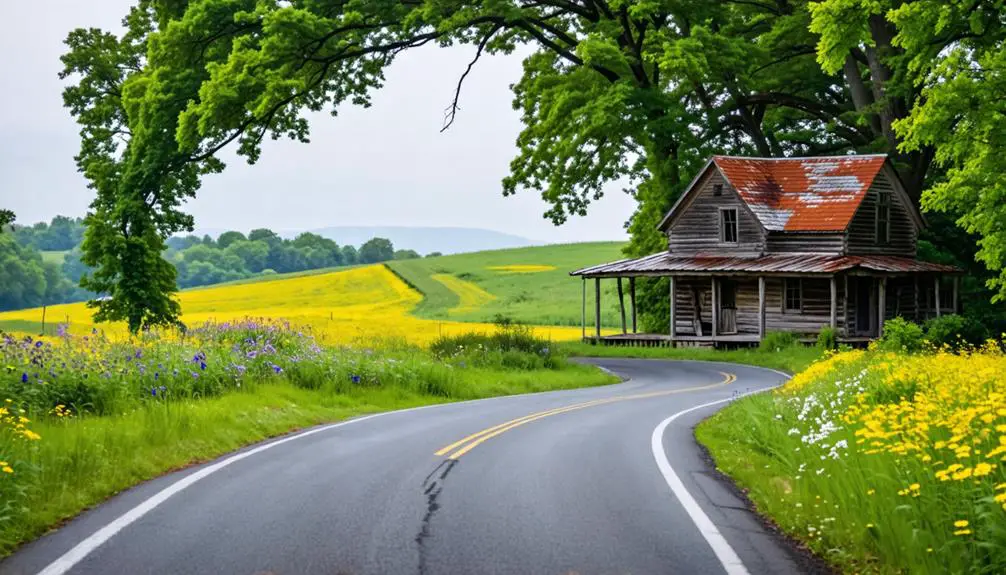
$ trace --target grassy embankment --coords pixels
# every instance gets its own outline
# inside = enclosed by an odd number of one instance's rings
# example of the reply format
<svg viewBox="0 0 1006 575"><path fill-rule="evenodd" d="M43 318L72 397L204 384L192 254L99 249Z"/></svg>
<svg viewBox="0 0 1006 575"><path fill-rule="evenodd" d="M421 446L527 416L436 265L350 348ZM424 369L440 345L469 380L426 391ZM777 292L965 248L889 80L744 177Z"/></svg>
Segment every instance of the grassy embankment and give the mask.
<svg viewBox="0 0 1006 575"><path fill-rule="evenodd" d="M0 555L121 490L165 472L226 453L241 446L295 429L377 411L493 396L607 384L618 380L591 367L567 362L544 340L519 333L507 340L481 337L477 344L451 348L452 340L438 342L436 353L407 345L376 350L319 346L312 338L282 324L247 322L204 326L181 338L175 334L151 335L129 341L108 339L93 335L68 337L51 344L0 337Z"/></svg>
<svg viewBox="0 0 1006 575"><path fill-rule="evenodd" d="M735 402L699 426L696 437L710 450L719 467L745 489L759 511L840 570L851 573L1006 573L1006 514L1006 470L1002 461L1006 446L1006 356L996 347L981 352L956 355L946 352L913 355L856 351L840 353L813 365L775 393L754 396Z"/></svg>

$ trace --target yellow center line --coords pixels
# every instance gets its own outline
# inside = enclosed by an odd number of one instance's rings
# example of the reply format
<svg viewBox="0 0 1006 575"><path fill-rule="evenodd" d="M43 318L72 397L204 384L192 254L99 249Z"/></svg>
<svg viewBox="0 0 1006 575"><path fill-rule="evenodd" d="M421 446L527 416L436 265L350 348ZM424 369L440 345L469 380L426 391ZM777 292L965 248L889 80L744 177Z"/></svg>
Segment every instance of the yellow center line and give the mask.
<svg viewBox="0 0 1006 575"><path fill-rule="evenodd" d="M703 390L726 385L736 381L736 375L720 372L724 377L723 381L708 385L629 395L600 399L534 413L524 416L493 426L470 435L440 449L434 454L441 456L447 455L448 459L456 460L484 442L515 428L550 416L615 402L664 396L680 393Z"/></svg>

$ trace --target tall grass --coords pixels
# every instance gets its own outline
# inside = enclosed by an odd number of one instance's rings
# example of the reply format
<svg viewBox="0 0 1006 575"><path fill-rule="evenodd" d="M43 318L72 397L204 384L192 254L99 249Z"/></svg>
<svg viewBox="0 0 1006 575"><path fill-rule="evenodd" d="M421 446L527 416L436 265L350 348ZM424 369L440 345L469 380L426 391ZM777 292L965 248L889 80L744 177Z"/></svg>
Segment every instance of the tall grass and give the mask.
<svg viewBox="0 0 1006 575"><path fill-rule="evenodd" d="M740 400L700 425L696 435L710 450L719 467L745 487L759 509L823 557L847 572L886 573L1006 573L1006 470L1001 466L1006 447L1006 355L993 345L955 355L944 350L918 354L889 353L878 350L840 352L812 365L776 392Z"/></svg>
<svg viewBox="0 0 1006 575"><path fill-rule="evenodd" d="M508 357L530 356L521 360L528 368L514 371L502 361L465 362L440 360L427 351L397 341L385 348L330 348L317 345L311 335L282 322L244 321L206 325L181 333L151 333L130 340L112 341L92 332L78 337L65 334L53 341L0 336L0 556L61 521L127 487L157 475L293 429L370 412L443 402L613 383L618 379L586 366L573 364L546 370L540 355L510 349Z"/></svg>

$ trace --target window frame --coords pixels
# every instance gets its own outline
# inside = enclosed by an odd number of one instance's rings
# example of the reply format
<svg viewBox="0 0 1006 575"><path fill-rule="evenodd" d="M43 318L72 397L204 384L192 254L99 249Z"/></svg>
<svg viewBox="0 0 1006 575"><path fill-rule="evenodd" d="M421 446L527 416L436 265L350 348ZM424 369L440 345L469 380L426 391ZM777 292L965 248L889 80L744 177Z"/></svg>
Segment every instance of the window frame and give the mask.
<svg viewBox="0 0 1006 575"><path fill-rule="evenodd" d="M782 313L803 313L804 293L803 278L797 277L784 277L782 284ZM796 292L798 307L789 307L789 292L790 282L796 282Z"/></svg>
<svg viewBox="0 0 1006 575"><path fill-rule="evenodd" d="M878 190L875 208L875 243L878 245L890 245L891 229L892 192L885 190ZM883 207L885 216L881 220L881 211ZM881 233L881 225L883 222L883 236Z"/></svg>
<svg viewBox="0 0 1006 575"><path fill-rule="evenodd" d="M719 215L719 239L720 243L735 244L739 244L739 210L735 207L720 207L718 211ZM734 238L732 241L727 239L726 228L726 212L733 212L733 218Z"/></svg>
<svg viewBox="0 0 1006 575"><path fill-rule="evenodd" d="M718 197L723 195L723 190L724 186L723 183L714 183L712 190L712 195Z"/></svg>

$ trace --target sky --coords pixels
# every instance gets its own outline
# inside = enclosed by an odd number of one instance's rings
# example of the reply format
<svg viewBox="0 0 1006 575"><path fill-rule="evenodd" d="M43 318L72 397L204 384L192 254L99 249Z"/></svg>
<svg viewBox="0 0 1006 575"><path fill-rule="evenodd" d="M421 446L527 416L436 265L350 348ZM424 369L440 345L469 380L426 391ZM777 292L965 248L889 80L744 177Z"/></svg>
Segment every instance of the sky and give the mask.
<svg viewBox="0 0 1006 575"><path fill-rule="evenodd" d="M372 108L343 107L335 119L325 112L312 117L311 144L288 141L267 142L260 162L253 166L231 155L226 172L206 178L197 197L184 208L195 217L197 229L254 229L299 230L342 225L453 226L493 229L547 242L626 239L623 225L635 206L618 182L610 186L604 198L592 205L586 218L575 217L558 228L541 216L548 207L533 190L504 199L500 185L516 152L515 140L521 128L518 112L512 110L509 86L520 78L520 57L483 57L466 80L458 118L450 130L441 134L444 110L450 103L457 80L473 54L474 47L442 48L431 46L403 54L388 70L386 86L374 95ZM49 219L56 214L82 216L93 196L72 160L79 144L76 124L61 102L62 81L57 78L65 35L76 26L116 29L131 0L33 0L29 2L6 2L0 22L0 76L3 82L0 101L0 207L14 210L21 225Z"/></svg>

